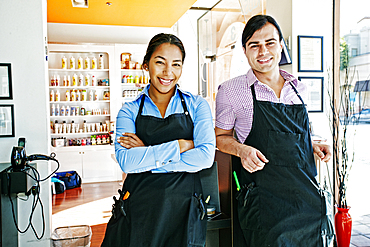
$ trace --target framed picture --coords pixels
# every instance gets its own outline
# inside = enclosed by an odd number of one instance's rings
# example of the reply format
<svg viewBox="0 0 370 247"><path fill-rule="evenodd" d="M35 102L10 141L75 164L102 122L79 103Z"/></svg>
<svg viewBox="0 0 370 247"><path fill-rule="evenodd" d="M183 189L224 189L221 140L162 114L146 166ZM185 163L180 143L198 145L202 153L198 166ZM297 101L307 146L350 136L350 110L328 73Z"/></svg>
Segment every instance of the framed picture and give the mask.
<svg viewBox="0 0 370 247"><path fill-rule="evenodd" d="M323 36L298 36L298 72L323 72Z"/></svg>
<svg viewBox="0 0 370 247"><path fill-rule="evenodd" d="M11 64L9 63L0 63L0 100L4 99L12 99L12 85L11 68Z"/></svg>
<svg viewBox="0 0 370 247"><path fill-rule="evenodd" d="M324 78L322 77L298 77L298 81L299 80L306 85L307 89L307 96L308 102L304 102L306 103L308 112L323 112L323 96Z"/></svg>
<svg viewBox="0 0 370 247"><path fill-rule="evenodd" d="M3 137L15 137L14 124L14 106L12 105L0 105L0 138Z"/></svg>

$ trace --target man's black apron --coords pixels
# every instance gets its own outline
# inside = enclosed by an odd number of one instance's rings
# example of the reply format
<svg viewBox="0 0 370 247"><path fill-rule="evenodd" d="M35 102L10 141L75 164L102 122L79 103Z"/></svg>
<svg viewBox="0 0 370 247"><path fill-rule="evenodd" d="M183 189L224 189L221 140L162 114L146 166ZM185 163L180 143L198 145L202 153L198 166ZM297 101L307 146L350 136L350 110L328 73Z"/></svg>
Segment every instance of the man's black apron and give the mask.
<svg viewBox="0 0 370 247"><path fill-rule="evenodd" d="M114 213L107 226L106 234L102 246L154 247L163 247L204 246L206 234L206 220L202 195L202 188L199 173L176 172L170 173L157 173L145 172L134 174L128 174L121 192L122 195L128 190L130 194L127 200L118 200L113 209ZM176 113L164 118L159 118L152 116L142 116L142 111L144 103L145 95L142 96L139 112L135 122L136 134L146 146L155 145L179 139L193 140L193 122L187 109L182 93L178 90L182 103L184 113Z"/></svg>
<svg viewBox="0 0 370 247"><path fill-rule="evenodd" d="M236 195L237 212L235 212L240 225L236 224L240 229L233 231L244 236L244 240L234 246L251 246L255 247L272 246L300 246L311 247L326 246L333 236L333 229L328 220L332 215L327 216L325 198L319 188L315 179L316 171L311 140L309 130L309 122L307 113L302 99L295 88L291 83L292 87L303 104L291 105L256 100L254 85L251 86L253 98L253 123L251 131L244 143L261 151L269 161L262 170L250 173L242 167L240 158L232 156L233 166L239 177L241 189ZM235 238L240 240L240 235Z"/></svg>

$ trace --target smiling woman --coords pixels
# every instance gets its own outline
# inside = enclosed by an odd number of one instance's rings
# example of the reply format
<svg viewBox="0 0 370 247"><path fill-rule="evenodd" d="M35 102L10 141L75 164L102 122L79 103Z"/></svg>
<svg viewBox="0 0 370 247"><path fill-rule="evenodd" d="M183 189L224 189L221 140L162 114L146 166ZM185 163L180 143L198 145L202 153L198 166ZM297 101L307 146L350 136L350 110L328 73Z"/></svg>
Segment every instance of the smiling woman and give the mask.
<svg viewBox="0 0 370 247"><path fill-rule="evenodd" d="M106 234L102 246L146 246L153 247L176 246L205 246L206 228L205 205L202 198L203 190L200 180L199 171L208 168L213 164L215 148L215 137L210 108L207 102L200 96L195 96L180 89L177 83L181 75L185 52L182 42L174 35L161 33L153 37L149 43L143 63L144 70L149 71L150 83L134 101L126 103L121 109L117 116L116 127L117 139L115 144L116 158L123 171L128 174L120 193L121 197L115 200L113 216L107 226Z"/></svg>

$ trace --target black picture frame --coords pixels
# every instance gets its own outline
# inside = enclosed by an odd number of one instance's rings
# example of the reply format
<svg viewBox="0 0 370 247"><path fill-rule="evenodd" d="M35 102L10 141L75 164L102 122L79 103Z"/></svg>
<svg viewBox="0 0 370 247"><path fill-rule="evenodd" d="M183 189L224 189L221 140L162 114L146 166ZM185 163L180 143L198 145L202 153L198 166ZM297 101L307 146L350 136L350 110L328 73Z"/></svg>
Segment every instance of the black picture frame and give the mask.
<svg viewBox="0 0 370 247"><path fill-rule="evenodd" d="M0 138L7 137L15 137L15 130L14 125L15 127L14 118L14 105L2 105L1 103L0 108Z"/></svg>
<svg viewBox="0 0 370 247"><path fill-rule="evenodd" d="M323 36L298 36L298 72L323 72Z"/></svg>
<svg viewBox="0 0 370 247"><path fill-rule="evenodd" d="M322 77L298 77L298 81L299 80L306 85L307 89L307 102L305 102L308 112L323 112L324 93L324 78Z"/></svg>
<svg viewBox="0 0 370 247"><path fill-rule="evenodd" d="M6 100L13 99L12 90L12 83L11 64L9 63L0 63L0 100Z"/></svg>

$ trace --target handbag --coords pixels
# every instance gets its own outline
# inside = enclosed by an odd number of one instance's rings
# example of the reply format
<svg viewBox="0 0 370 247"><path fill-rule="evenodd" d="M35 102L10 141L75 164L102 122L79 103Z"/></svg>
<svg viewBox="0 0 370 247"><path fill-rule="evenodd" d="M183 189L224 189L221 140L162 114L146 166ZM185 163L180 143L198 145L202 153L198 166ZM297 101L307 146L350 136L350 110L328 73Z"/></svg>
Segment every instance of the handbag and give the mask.
<svg viewBox="0 0 370 247"><path fill-rule="evenodd" d="M55 177L58 179L59 179L64 182L66 189L71 189L79 187L81 187L81 182L82 184L81 178L76 171L67 171L65 172L59 172L55 173Z"/></svg>

